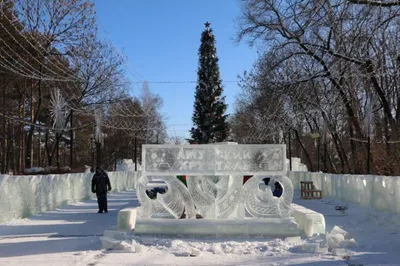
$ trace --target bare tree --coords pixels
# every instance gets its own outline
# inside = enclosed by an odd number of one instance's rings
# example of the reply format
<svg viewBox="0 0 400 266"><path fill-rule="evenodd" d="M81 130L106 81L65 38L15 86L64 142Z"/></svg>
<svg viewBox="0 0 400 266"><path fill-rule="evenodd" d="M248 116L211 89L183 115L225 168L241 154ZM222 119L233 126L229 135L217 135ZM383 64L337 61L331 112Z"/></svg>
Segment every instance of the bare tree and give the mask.
<svg viewBox="0 0 400 266"><path fill-rule="evenodd" d="M144 118L144 126L148 129L145 136L145 141L152 143L164 143L167 138L166 128L164 122L165 118L163 116L160 112L160 108L162 107L163 103L162 99L157 95L153 94L150 90L147 82L144 82L140 98L141 100L143 110L145 115Z"/></svg>
<svg viewBox="0 0 400 266"><path fill-rule="evenodd" d="M399 119L394 115L399 108L397 101L398 85L395 81L398 76L398 69L395 63L398 56L397 45L393 42L398 34L397 19L399 15L399 9L377 8L353 5L346 1L333 2L327 1L294 1L242 0L242 15L238 40L249 37L251 44L258 42L267 44L268 48L255 66L253 72L244 79L248 82L244 87L258 97L247 98L249 109L238 108L236 116L252 112L251 116L265 122L273 129L277 126L285 132L294 130L296 134L305 143L299 143L306 157L315 159L307 159L309 164L314 160L320 161L319 154L306 146L315 141L306 135L327 132L330 137L327 145L335 151L337 160L324 155L325 165L330 159L331 169L335 168L335 164L341 164L342 172L366 172L366 164L361 161L374 161L374 156L366 157L368 149L365 144L371 133L370 126L366 126L365 121L370 120L372 110L372 121L386 120L381 125L385 130L383 141L398 141ZM270 110L266 112L258 111L271 106ZM271 89L277 94L274 98L270 93ZM283 105L279 109L276 105L277 101ZM389 144L387 153L397 154L389 151ZM277 114L280 119L273 118ZM373 134L377 134L375 127Z"/></svg>
<svg viewBox="0 0 400 266"><path fill-rule="evenodd" d="M397 0L393 1L383 1L365 0L347 0L351 3L356 4L367 5L383 7L387 7L400 6L400 1Z"/></svg>
<svg viewBox="0 0 400 266"><path fill-rule="evenodd" d="M31 33L33 38L40 36L35 47L39 55L36 59L39 64L38 74L41 76L49 74L55 75L56 73L51 66L46 65L46 59L49 57L72 54L75 48L81 46L81 40L91 37L96 29L95 24L95 15L93 3L88 0L54 0L50 1L30 0L15 0L15 7L22 22L25 26L27 31ZM26 156L25 161L26 167L32 167L32 149L33 137L35 129L34 125L37 121L41 114L43 101L43 80L40 78L36 87L34 100L32 99L34 112L31 118L32 125L29 130L26 143ZM75 77L70 69L58 67L58 71L62 71L60 76L74 80Z"/></svg>

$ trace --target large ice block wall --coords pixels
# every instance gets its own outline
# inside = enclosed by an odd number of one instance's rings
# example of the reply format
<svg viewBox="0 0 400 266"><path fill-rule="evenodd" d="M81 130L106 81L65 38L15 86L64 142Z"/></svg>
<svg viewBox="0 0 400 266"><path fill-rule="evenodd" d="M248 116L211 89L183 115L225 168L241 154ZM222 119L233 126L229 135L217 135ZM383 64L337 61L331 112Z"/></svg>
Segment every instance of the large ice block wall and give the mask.
<svg viewBox="0 0 400 266"><path fill-rule="evenodd" d="M296 157L292 157L292 171L308 171L308 170L307 166L303 163L302 163L300 158ZM289 169L290 169L290 160L288 159L286 159L286 168Z"/></svg>
<svg viewBox="0 0 400 266"><path fill-rule="evenodd" d="M400 178L398 177L363 175L344 175L306 172L288 172L288 176L292 181L295 189L299 189L300 181L313 181L313 182L317 189L321 189L324 196L328 196L336 198L336 199L358 204L364 207L368 207L380 211L386 211L392 213L396 213L400 214Z"/></svg>
<svg viewBox="0 0 400 266"><path fill-rule="evenodd" d="M93 174L82 174L45 175L31 176L22 176L0 175L0 223L26 217L54 209L63 205L78 202L88 199L94 195L91 192L91 181ZM137 172L108 172L113 191L119 191L136 188L137 177L141 174Z"/></svg>

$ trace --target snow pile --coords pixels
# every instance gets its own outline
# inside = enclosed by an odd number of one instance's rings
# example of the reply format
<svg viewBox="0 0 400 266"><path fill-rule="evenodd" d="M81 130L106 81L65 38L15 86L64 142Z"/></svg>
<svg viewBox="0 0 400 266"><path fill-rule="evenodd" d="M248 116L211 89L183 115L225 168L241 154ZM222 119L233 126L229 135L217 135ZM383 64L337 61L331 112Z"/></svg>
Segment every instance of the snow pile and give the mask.
<svg viewBox="0 0 400 266"><path fill-rule="evenodd" d="M284 256L296 253L321 254L339 256L348 256L352 253L347 249L358 246L354 239L348 239L348 233L336 226L326 237L322 235L307 239L301 239L301 237L288 237L284 239L278 238L231 238L219 239L202 237L196 238L186 238L182 239L176 238L161 238L154 236L145 236L129 235L129 233L123 233L116 231L105 231L104 237L101 238L103 249L109 250L117 250L132 253L144 253L151 254L155 256L166 254L171 254L177 256L191 257L215 255L222 256L236 256L241 257L245 256L254 257L273 257Z"/></svg>
<svg viewBox="0 0 400 266"><path fill-rule="evenodd" d="M183 239L175 238L159 238L155 236L120 235L114 236L105 233L106 237L102 237L102 247L108 251L114 251L130 253L140 253L142 257L163 257L167 256L180 257L198 257L207 259L213 256L216 258L240 258L240 260L252 260L256 258L263 260L271 258L286 258L295 256L300 257L311 257L326 258L330 260L348 260L358 253L347 249L358 245L353 239L349 239L349 234L336 226L327 237L321 235L306 239L299 237L289 237L285 239L277 238L230 238L220 239L200 237L200 238Z"/></svg>
<svg viewBox="0 0 400 266"><path fill-rule="evenodd" d="M42 173L46 170L44 168L40 167L35 167L33 168L28 168L24 169L24 174L35 174Z"/></svg>
<svg viewBox="0 0 400 266"><path fill-rule="evenodd" d="M90 170L91 170L91 166L85 165L84 168L85 168L84 173L86 174L91 173Z"/></svg>
<svg viewBox="0 0 400 266"><path fill-rule="evenodd" d="M326 235L328 250L333 252L333 254L337 253L341 254L345 252L344 248L353 248L359 246L353 237L352 239L348 232L344 230L337 226L334 226L334 227L329 234L328 232Z"/></svg>
<svg viewBox="0 0 400 266"><path fill-rule="evenodd" d="M122 162L117 163L116 167L116 171L127 172L134 172L135 170L135 164L132 159L123 159ZM137 171L139 171L141 170L141 166L139 163L137 166Z"/></svg>
<svg viewBox="0 0 400 266"><path fill-rule="evenodd" d="M251 239L227 239L223 241L219 239L211 238L182 239L172 238L161 238L146 236L134 236L130 245L128 239L123 237L119 239L109 237L102 237L103 249L123 250L138 253L166 254L165 253L173 254L177 256L198 256L202 254L227 255L235 255L242 256L246 255L257 256L274 256L290 254L292 248L297 247L305 242L299 237L297 241L290 239L255 238Z"/></svg>
<svg viewBox="0 0 400 266"><path fill-rule="evenodd" d="M24 174L27 175L43 175L54 174L67 173L71 172L71 168L68 166L61 167L59 168L51 166L47 166L49 167L41 168L43 167L38 167L28 168L24 169Z"/></svg>

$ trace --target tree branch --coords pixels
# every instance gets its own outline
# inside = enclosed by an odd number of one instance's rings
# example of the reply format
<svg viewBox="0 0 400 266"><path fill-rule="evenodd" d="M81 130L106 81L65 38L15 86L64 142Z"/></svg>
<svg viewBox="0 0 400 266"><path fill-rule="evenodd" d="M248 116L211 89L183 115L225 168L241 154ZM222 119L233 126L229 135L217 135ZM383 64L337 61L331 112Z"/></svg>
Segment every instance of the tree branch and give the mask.
<svg viewBox="0 0 400 266"><path fill-rule="evenodd" d="M375 0L371 1L372 0L348 0L348 2L355 4L367 5L376 6L387 7L400 6L400 0L388 1L389 2Z"/></svg>

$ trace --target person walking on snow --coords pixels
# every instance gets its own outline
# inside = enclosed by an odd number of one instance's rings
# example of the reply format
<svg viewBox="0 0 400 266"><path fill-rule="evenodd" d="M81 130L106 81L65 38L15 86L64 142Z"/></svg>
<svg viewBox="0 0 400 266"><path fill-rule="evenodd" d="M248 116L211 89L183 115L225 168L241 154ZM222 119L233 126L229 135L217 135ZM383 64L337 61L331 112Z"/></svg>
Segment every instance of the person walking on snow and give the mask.
<svg viewBox="0 0 400 266"><path fill-rule="evenodd" d="M103 211L106 213L108 212L107 207L107 192L112 190L111 189L111 185L110 180L106 172L105 172L98 166L97 165L96 170L96 171L92 179L92 193L96 193L99 210L98 213L102 213Z"/></svg>

